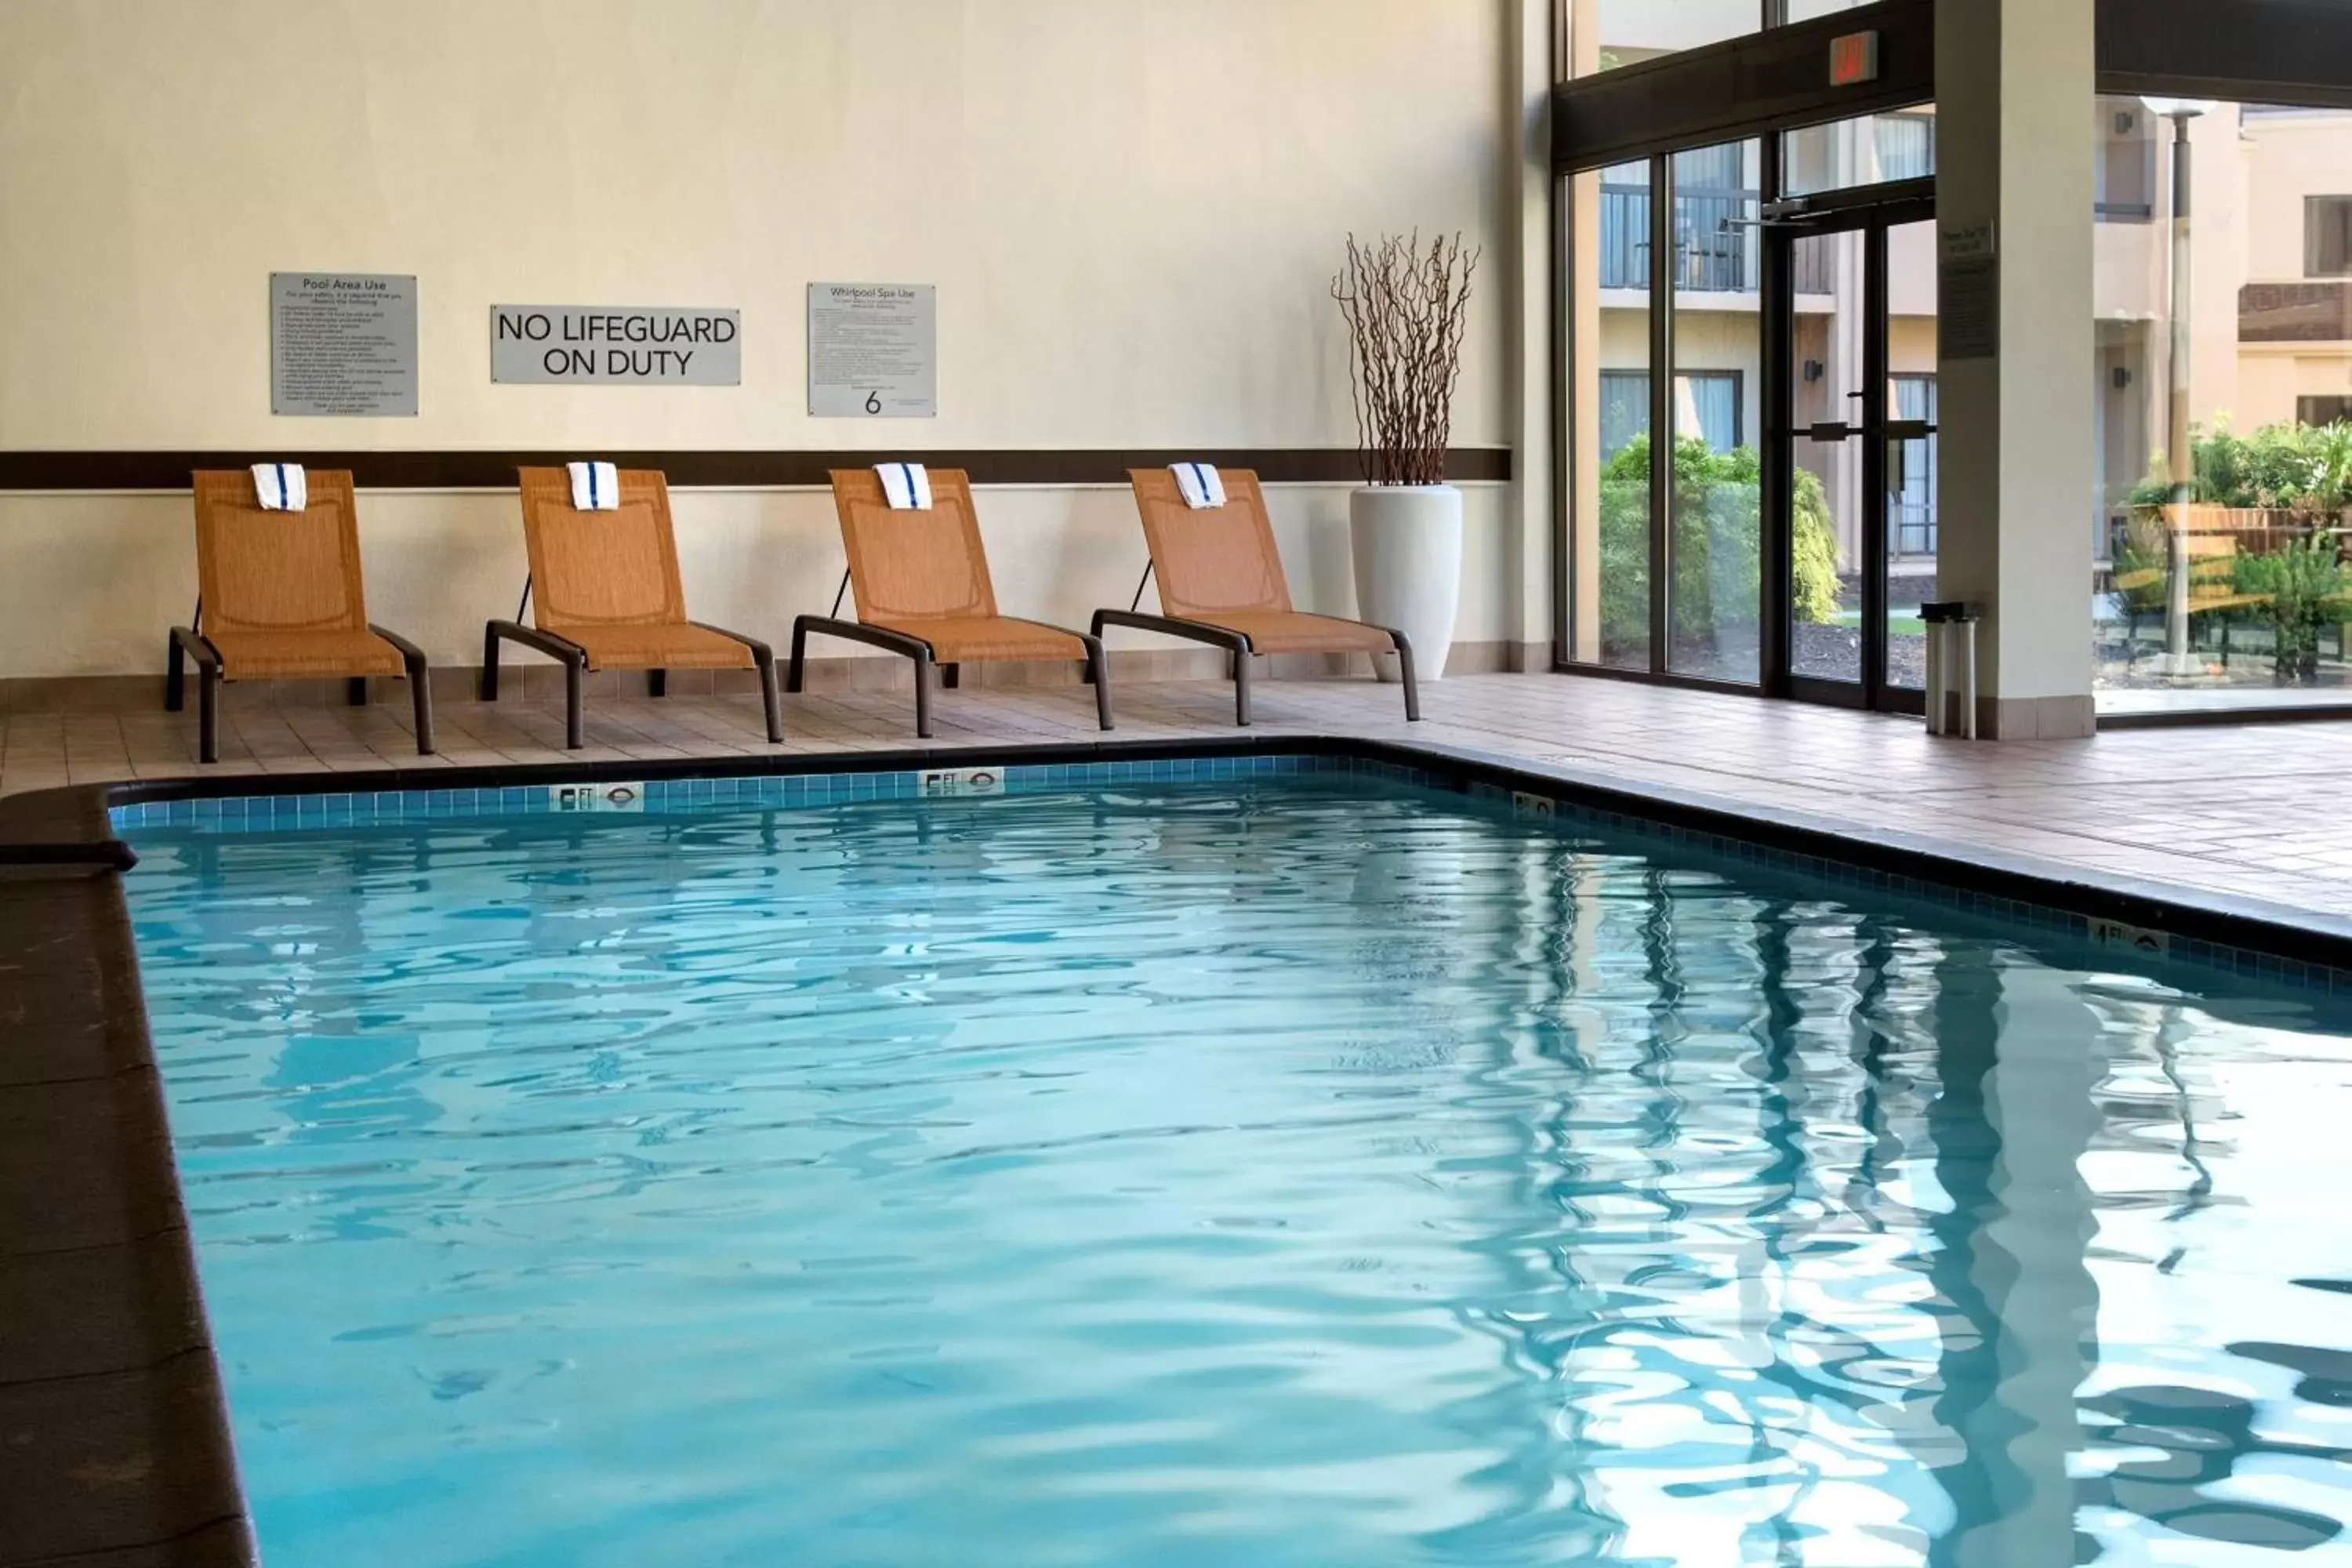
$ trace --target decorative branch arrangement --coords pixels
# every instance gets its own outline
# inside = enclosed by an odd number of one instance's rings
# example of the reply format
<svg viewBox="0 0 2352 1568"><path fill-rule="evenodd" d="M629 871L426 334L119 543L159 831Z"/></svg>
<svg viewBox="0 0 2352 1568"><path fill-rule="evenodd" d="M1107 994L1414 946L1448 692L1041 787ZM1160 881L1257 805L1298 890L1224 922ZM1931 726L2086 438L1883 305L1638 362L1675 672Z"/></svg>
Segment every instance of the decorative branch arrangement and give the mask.
<svg viewBox="0 0 2352 1568"><path fill-rule="evenodd" d="M1458 383L1471 284L1482 252L1465 249L1461 236L1433 238L1424 249L1417 232L1409 238L1384 237L1376 245L1361 246L1349 235L1345 266L1330 288L1349 330L1355 374L1352 389L1366 482L1376 487L1442 485L1450 436L1452 400Z"/></svg>

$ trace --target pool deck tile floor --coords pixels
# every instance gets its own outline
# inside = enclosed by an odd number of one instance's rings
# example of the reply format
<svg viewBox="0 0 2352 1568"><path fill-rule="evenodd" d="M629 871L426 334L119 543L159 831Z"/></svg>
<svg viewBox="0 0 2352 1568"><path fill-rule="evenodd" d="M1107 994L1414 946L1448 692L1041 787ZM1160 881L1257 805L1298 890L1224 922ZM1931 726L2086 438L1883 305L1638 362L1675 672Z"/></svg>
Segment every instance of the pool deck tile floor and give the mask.
<svg viewBox="0 0 2352 1568"><path fill-rule="evenodd" d="M2019 856L2208 893L2352 918L2351 721L2108 731L2091 740L1983 743L1927 737L1916 720L1572 676L1495 675L1452 679L1425 689L1425 723L1406 725L1397 690L1364 680L1259 681L1255 734L1317 733L1407 741L1529 762L1598 782L1698 795L1736 806L1803 815L1824 826L1933 837L1961 850ZM212 769L195 765L194 713L19 713L0 717L0 794L136 778L360 772L385 768L771 756L751 697L591 697L585 751L562 751L561 710L541 700L441 704L439 757L417 759L397 686L371 708L270 706L265 689L233 689L225 715L224 762ZM1106 738L1096 730L1088 697L1079 687L969 689L939 694L938 746L1143 741L1232 735L1230 688L1219 683L1127 683L1118 688L1119 730ZM787 754L902 750L913 744L908 693L882 689L787 698Z"/></svg>

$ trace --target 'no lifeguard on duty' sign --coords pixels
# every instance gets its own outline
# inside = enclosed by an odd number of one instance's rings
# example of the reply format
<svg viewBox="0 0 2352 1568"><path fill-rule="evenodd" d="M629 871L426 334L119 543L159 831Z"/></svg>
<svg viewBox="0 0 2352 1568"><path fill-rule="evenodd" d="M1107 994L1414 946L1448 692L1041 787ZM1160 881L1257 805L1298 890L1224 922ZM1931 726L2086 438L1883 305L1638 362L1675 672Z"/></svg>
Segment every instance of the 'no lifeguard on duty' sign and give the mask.
<svg viewBox="0 0 2352 1568"><path fill-rule="evenodd" d="M493 305L491 309L492 378L495 383L527 384L740 385L740 312L734 310Z"/></svg>

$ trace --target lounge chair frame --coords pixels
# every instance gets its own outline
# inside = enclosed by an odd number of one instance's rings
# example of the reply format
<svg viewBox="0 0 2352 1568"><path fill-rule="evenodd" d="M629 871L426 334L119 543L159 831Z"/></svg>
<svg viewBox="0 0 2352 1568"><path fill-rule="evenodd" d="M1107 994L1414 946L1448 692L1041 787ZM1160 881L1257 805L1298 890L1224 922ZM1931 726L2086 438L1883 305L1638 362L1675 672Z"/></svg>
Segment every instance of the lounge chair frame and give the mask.
<svg viewBox="0 0 2352 1568"><path fill-rule="evenodd" d="M164 710L174 713L185 710L186 664L194 663L198 678L199 760L204 764L218 763L220 690L226 679L226 662L218 649L203 633L204 600L200 591L188 625L171 626L167 638ZM411 691L415 743L420 756L436 753L427 657L415 643L379 624L366 622L367 632L391 646L401 656ZM364 707L370 701L370 676L347 677L347 700L352 707ZM340 489L348 497L351 489L348 474L320 472L312 482ZM196 504L201 508L204 476L199 476ZM352 502L352 528L356 529L356 506Z"/></svg>
<svg viewBox="0 0 2352 1568"><path fill-rule="evenodd" d="M1139 611L1143 593L1153 583L1157 561L1148 561L1129 609L1123 611L1109 607L1095 611L1090 626L1097 639L1106 626L1122 626L1170 636L1215 647L1230 656L1230 674L1235 689L1235 721L1238 728L1253 725L1251 697L1252 659L1257 656L1247 633L1201 619ZM1386 636L1397 656L1407 721L1420 722L1422 714L1414 655L1410 640L1402 630L1356 619L1349 623ZM1255 508L1261 507L1253 476L1249 476L1248 502ZM1278 552L1272 554L1271 566L1278 574L1280 563ZM1288 609L1286 587L1282 589L1285 610ZM1346 621L1348 617L1320 616L1325 620ZM1273 551L1269 535L1266 549Z"/></svg>
<svg viewBox="0 0 2352 1568"><path fill-rule="evenodd" d="M843 574L830 615L802 615L794 620L785 685L788 693L803 692L807 639L812 633L860 643L906 657L913 665L917 734L919 739L933 739L933 671L939 671L939 684L950 690L960 687L961 664L940 661L934 644L912 633L840 617L839 610L853 584L855 565ZM1084 647L1083 681L1094 688L1099 729L1108 732L1116 727L1107 662L1098 627L1090 634L1032 621L1044 629L1076 639ZM971 508L968 483L961 474L943 470L933 477L933 483L959 501L969 517ZM986 591L991 613L994 611L992 586ZM845 510L843 515L845 530L850 526ZM984 553L979 564L985 578Z"/></svg>
<svg viewBox="0 0 2352 1568"><path fill-rule="evenodd" d="M584 748L584 681L593 666L589 649L556 632L522 623L532 599L533 579L528 573L514 619L492 619L486 623L479 696L485 703L499 700L501 645L511 642L554 658L564 670L566 749L578 750ZM770 645L748 635L690 618L685 624L742 645L749 651L760 684L767 741L781 745L785 741L774 654ZM667 695L667 669L658 667L646 669L649 694L658 699ZM664 481L663 527L670 528Z"/></svg>
<svg viewBox="0 0 2352 1568"><path fill-rule="evenodd" d="M200 761L206 764L218 763L219 692L225 678L224 663L218 650L200 633L201 604L191 626L172 626L168 638L164 707L173 713L185 710L185 664L194 662L198 676ZM403 657L412 694L413 712L419 755L436 754L427 657L415 644L382 626L369 622L368 631L393 646ZM347 695L350 706L362 707L369 702L369 676L348 678Z"/></svg>

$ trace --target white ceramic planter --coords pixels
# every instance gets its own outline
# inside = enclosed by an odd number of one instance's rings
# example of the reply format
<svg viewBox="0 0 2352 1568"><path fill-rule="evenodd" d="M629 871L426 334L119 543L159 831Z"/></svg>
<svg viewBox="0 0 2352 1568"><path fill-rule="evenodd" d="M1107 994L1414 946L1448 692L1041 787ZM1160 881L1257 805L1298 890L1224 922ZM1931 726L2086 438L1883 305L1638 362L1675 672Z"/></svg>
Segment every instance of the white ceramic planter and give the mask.
<svg viewBox="0 0 2352 1568"><path fill-rule="evenodd" d="M1360 619L1403 632L1412 646L1418 678L1424 682L1442 679L1454 637L1459 603L1463 531L1463 498L1458 489L1442 486L1358 489L1350 497L1351 535ZM1394 658L1375 659L1382 681L1400 679Z"/></svg>

